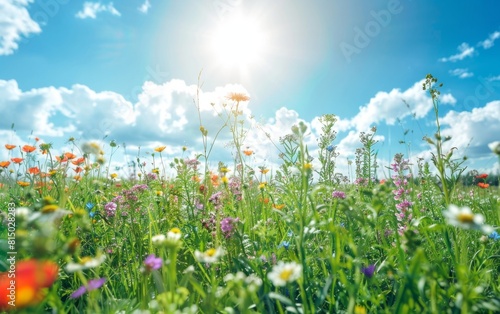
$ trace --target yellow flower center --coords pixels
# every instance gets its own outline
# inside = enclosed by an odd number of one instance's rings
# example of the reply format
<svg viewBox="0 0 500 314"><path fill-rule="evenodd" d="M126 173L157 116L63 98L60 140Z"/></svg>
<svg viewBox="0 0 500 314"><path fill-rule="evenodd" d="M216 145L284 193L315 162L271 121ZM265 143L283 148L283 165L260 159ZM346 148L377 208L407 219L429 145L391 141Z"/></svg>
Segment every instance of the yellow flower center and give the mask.
<svg viewBox="0 0 500 314"><path fill-rule="evenodd" d="M51 205L46 205L42 207L41 212L44 213L51 213L57 210L58 209L58 205L53 204Z"/></svg>
<svg viewBox="0 0 500 314"><path fill-rule="evenodd" d="M472 223L474 219L474 214L470 213L461 213L457 215L457 220L462 223Z"/></svg>
<svg viewBox="0 0 500 314"><path fill-rule="evenodd" d="M291 269L286 269L288 270L283 270L280 274L279 276L282 280L287 281L289 280L293 272L293 270Z"/></svg>
<svg viewBox="0 0 500 314"><path fill-rule="evenodd" d="M181 230L179 228L175 227L173 228L169 231L176 234L180 234L181 232Z"/></svg>
<svg viewBox="0 0 500 314"><path fill-rule="evenodd" d="M205 253L206 255L211 257L215 256L216 252L216 249L214 248L212 248L208 250Z"/></svg>

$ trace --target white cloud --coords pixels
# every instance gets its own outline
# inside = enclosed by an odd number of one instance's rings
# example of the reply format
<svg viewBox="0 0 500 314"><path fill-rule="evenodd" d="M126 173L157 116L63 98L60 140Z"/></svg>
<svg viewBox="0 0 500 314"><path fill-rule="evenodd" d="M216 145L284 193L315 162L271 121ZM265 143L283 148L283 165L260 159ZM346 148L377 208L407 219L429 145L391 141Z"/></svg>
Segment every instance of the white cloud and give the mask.
<svg viewBox="0 0 500 314"><path fill-rule="evenodd" d="M417 82L411 87L404 91L397 88L393 89L389 92L379 92L364 106L360 107L359 113L349 121L349 125L355 128L359 131L366 131L372 126L384 122L390 125L394 125L397 121L411 115L417 119L425 117L433 107L432 102L427 92L422 89L423 80ZM456 103L455 98L450 94L443 94L441 97L441 104L452 104ZM340 124L345 129L347 124L345 121Z"/></svg>
<svg viewBox="0 0 500 314"><path fill-rule="evenodd" d="M445 142L446 148L456 147L460 148L460 153L463 154L476 156L490 156L491 152L488 147L488 143L499 140L500 128L500 101L496 100L488 103L483 107L474 108L470 111L459 112L453 111L448 112L440 121L443 128L442 133L443 136L451 136L451 140ZM469 146L467 150L465 148Z"/></svg>
<svg viewBox="0 0 500 314"><path fill-rule="evenodd" d="M149 0L145 0L145 1L139 8L138 6L138 10L142 13L146 14L149 10L151 7L150 1Z"/></svg>
<svg viewBox="0 0 500 314"><path fill-rule="evenodd" d="M18 44L22 36L27 37L31 34L40 33L41 29L38 23L31 19L30 15L27 9L28 5L34 0L0 0L0 56L12 54L18 48Z"/></svg>
<svg viewBox="0 0 500 314"><path fill-rule="evenodd" d="M500 31L496 31L489 35L489 37L485 40L480 42L477 44L481 46L485 49L488 49L494 46L495 39L496 40L500 38Z"/></svg>
<svg viewBox="0 0 500 314"><path fill-rule="evenodd" d="M449 73L454 76L456 76L462 79L471 77L474 75L471 71L470 73L467 68L455 68L457 69L450 70Z"/></svg>
<svg viewBox="0 0 500 314"><path fill-rule="evenodd" d="M491 82L494 81L500 81L500 75L492 77L489 77L487 80Z"/></svg>
<svg viewBox="0 0 500 314"><path fill-rule="evenodd" d="M112 2L106 5L104 5L99 2L85 2L82 10L76 13L76 17L81 19L85 19L89 18L94 19L96 18L98 13L104 12L108 12L116 16L121 16L120 12L115 8Z"/></svg>
<svg viewBox="0 0 500 314"><path fill-rule="evenodd" d="M454 62L465 59L467 57L472 57L475 51L474 47L470 47L468 43L462 43L462 44L458 46L459 53L456 54L446 58L446 57L441 58L439 61L444 62Z"/></svg>

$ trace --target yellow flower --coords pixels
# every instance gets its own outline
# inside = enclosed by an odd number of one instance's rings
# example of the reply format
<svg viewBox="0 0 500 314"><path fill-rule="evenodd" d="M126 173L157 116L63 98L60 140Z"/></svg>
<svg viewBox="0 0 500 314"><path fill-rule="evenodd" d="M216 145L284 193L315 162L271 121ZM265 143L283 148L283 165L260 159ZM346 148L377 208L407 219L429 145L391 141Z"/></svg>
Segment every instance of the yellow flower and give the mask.
<svg viewBox="0 0 500 314"><path fill-rule="evenodd" d="M166 146L161 146L157 147L154 149L155 151L161 153L164 149L165 151Z"/></svg>
<svg viewBox="0 0 500 314"><path fill-rule="evenodd" d="M226 97L230 100L238 102L242 101L246 101L250 100L250 97L243 93L231 93Z"/></svg>
<svg viewBox="0 0 500 314"><path fill-rule="evenodd" d="M261 191L263 189L267 186L267 182L263 181L265 182L261 182L258 187Z"/></svg>
<svg viewBox="0 0 500 314"><path fill-rule="evenodd" d="M225 176L224 175L221 179L221 180L224 184L228 184L228 178Z"/></svg>
<svg viewBox="0 0 500 314"><path fill-rule="evenodd" d="M157 174L159 174L159 169L158 168L154 168L154 170L153 168L151 172Z"/></svg>
<svg viewBox="0 0 500 314"><path fill-rule="evenodd" d="M269 172L269 169L265 168L261 168L263 169L260 169L260 172L263 174L265 174Z"/></svg>
<svg viewBox="0 0 500 314"><path fill-rule="evenodd" d="M354 314L366 314L367 312L365 307L360 305L356 305L354 309Z"/></svg>
<svg viewBox="0 0 500 314"><path fill-rule="evenodd" d="M304 169L307 170L311 170L312 168L312 164L310 163L305 163L304 165Z"/></svg>
<svg viewBox="0 0 500 314"><path fill-rule="evenodd" d="M115 173L111 173L113 174L110 174L111 179L114 179L118 177L119 176Z"/></svg>

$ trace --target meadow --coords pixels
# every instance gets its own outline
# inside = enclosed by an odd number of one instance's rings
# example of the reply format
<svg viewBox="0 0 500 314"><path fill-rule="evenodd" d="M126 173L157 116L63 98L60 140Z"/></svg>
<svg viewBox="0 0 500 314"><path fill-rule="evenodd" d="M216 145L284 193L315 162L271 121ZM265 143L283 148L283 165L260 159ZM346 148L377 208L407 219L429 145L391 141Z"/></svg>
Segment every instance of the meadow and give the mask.
<svg viewBox="0 0 500 314"><path fill-rule="evenodd" d="M108 166L119 145L112 141L106 142L69 140L72 150L54 156L52 145L33 138L31 145L5 144L10 159L0 162L0 199L2 219L0 250L0 309L7 312L28 313L440 313L500 313L500 236L497 231L500 224L500 193L497 173L480 173L465 168L463 159L454 158L455 149L444 151L439 121L439 86L436 79L428 74L424 86L434 103L436 133L424 138L433 152L431 160L419 159L414 165L402 154L395 155L386 178L377 178L376 129L360 134L360 146L353 164L355 181L336 171L335 159L342 154L334 145L336 116L328 113L321 118L323 132L318 141L318 155L311 156L304 140L308 126L298 123L276 146L282 163L273 169L252 162L253 151L244 147L245 128L238 105L250 99L245 94L229 94L222 130L231 132L234 161L213 166L210 154L218 135L208 133L200 119L200 134L204 150L190 160L182 156L171 160L162 156L165 146L156 147L148 160L138 156L133 170L127 178L121 176ZM500 155L500 142L490 144L492 154Z"/></svg>

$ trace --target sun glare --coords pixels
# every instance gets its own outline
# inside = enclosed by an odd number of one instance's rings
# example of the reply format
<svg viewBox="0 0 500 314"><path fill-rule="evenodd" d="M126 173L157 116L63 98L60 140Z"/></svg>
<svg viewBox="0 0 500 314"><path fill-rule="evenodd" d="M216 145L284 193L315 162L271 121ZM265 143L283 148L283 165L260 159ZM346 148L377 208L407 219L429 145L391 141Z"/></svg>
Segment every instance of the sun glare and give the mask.
<svg viewBox="0 0 500 314"><path fill-rule="evenodd" d="M243 18L235 18L220 23L211 36L211 48L217 62L226 66L235 67L245 67L261 60L263 56L265 45L265 33L259 27L256 21Z"/></svg>

